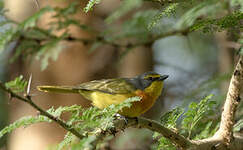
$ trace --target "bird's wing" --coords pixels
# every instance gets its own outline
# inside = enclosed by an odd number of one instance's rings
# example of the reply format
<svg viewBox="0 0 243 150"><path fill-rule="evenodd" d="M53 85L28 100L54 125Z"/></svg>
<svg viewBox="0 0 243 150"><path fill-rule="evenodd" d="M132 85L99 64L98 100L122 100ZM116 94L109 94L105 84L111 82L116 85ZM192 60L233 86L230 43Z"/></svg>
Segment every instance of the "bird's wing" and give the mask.
<svg viewBox="0 0 243 150"><path fill-rule="evenodd" d="M108 79L96 80L80 84L77 88L81 90L98 91L111 94L125 94L133 92L133 91L137 89L130 83L128 82L124 79L120 78L121 79Z"/></svg>

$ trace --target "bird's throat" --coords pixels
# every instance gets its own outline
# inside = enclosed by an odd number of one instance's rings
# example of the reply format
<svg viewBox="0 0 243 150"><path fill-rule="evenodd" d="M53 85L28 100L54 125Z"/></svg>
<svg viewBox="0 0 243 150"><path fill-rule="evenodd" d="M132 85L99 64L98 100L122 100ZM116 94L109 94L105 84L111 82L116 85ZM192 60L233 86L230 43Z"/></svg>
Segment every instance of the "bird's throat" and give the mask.
<svg viewBox="0 0 243 150"><path fill-rule="evenodd" d="M151 97L152 97L153 100L156 100L161 94L163 87L163 82L161 81L154 81L154 82L149 85L151 86L149 86L144 90L146 94L147 94Z"/></svg>

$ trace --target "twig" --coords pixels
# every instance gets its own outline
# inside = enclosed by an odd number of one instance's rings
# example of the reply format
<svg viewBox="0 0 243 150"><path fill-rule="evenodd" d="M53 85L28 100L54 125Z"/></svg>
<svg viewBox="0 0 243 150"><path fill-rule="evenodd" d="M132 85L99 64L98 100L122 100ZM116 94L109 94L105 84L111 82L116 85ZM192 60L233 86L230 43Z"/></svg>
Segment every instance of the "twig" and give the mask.
<svg viewBox="0 0 243 150"><path fill-rule="evenodd" d="M163 38L175 35L179 35L179 34L183 35L187 35L190 32L188 28L184 29L178 29L170 31L167 32L159 35L153 36L150 38L150 40L143 42L129 42L122 44L118 43L114 41L107 40L105 37L97 36L91 39L92 38L82 38L76 37L70 36L72 35L63 38L64 41L73 42L80 42L84 44L84 45L91 44L95 42L99 42L110 45L114 47L127 48L133 48L144 45L150 45L155 42L155 41L160 39ZM22 34L21 36L21 40L26 40L24 39L30 40L34 40L41 44L41 43L52 39L53 38L59 38L59 37L46 31L43 29L36 27L33 28L33 29L43 33L44 34L48 36L47 38L30 38L25 36L25 34Z"/></svg>
<svg viewBox="0 0 243 150"><path fill-rule="evenodd" d="M111 41L107 40L103 37L98 36L93 39L86 39L78 38L70 36L69 36L63 39L65 40L68 41L76 41L83 42L83 44L87 44L92 43L96 41L103 42L101 43L112 45L110 46L116 47L129 48L133 48L144 45L150 45L157 40L167 37L180 34L182 35L186 35L190 32L188 28L184 29L180 29L169 31L165 33L151 37L150 40L143 42L137 42L131 43L129 42L125 44L119 44L113 41Z"/></svg>
<svg viewBox="0 0 243 150"><path fill-rule="evenodd" d="M124 119L117 120L114 124L114 125L116 128L116 130L124 130L124 129L129 127L142 128L146 128L152 131L160 133L162 135L167 138L182 149L186 149L194 145L191 141L185 138L181 135L170 129L165 127L159 123L153 120L147 119L142 117L138 117L136 118L126 118L126 121L124 121Z"/></svg>
<svg viewBox="0 0 243 150"><path fill-rule="evenodd" d="M10 89L6 88L2 82L0 82L0 89L1 89L6 92L10 94L11 98L17 98L17 99L27 103L40 112L40 114L47 117L52 120L58 124L66 130L70 132L76 136L81 139L81 138L85 137L82 135L76 130L70 126L68 125L60 119L56 117L55 117L49 113L45 111L34 103L29 95L25 96L27 97L23 97L19 95L18 95L15 93Z"/></svg>
<svg viewBox="0 0 243 150"><path fill-rule="evenodd" d="M171 36L180 34L185 35L186 35L190 32L189 28L184 28L186 29L178 29L167 32L163 34L159 35L152 39L153 41L163 38Z"/></svg>
<svg viewBox="0 0 243 150"><path fill-rule="evenodd" d="M234 123L235 113L238 105L241 99L240 96L241 90L242 92L243 78L243 56L240 56L239 60L237 64L231 79L228 91L221 118L220 128L215 136L221 136L223 139L224 144L229 145L232 140L233 135L233 131L232 131Z"/></svg>
<svg viewBox="0 0 243 150"><path fill-rule="evenodd" d="M193 145L192 144L189 140L188 140L182 136L178 133L174 132L174 131L167 128L163 126L159 123L155 121L143 118L137 118L139 119L135 120L131 126L136 126L140 128L140 127L149 129L153 131L157 132L161 134L165 137L172 141L175 144L179 146L183 149L185 149Z"/></svg>

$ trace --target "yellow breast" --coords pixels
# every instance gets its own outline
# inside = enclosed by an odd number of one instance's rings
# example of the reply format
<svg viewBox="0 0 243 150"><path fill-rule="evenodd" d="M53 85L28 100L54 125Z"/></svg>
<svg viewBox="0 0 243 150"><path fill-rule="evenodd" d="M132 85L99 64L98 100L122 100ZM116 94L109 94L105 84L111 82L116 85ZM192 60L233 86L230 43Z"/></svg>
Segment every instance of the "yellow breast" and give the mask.
<svg viewBox="0 0 243 150"><path fill-rule="evenodd" d="M127 98L136 96L136 95L132 93L128 94L110 94L99 92L94 92L90 95L92 102L92 104L97 107L101 109L105 108L112 104L119 104L126 100Z"/></svg>
<svg viewBox="0 0 243 150"><path fill-rule="evenodd" d="M132 106L129 108L124 108L123 112L121 112L122 115L130 117L135 117L139 116L144 113L150 109L161 94L163 86L163 83L160 81L155 81L148 87L143 91L142 90L138 90L134 93L136 93L136 96L138 96L142 98L140 101L133 102Z"/></svg>
<svg viewBox="0 0 243 150"><path fill-rule="evenodd" d="M152 107L154 103L160 95L162 91L163 85L164 84L160 81L155 81L148 87L143 91L144 90L137 90L132 93L124 94L110 94L102 92L96 91L80 91L80 94L84 96L85 98L90 100L92 101L92 105L101 109L105 108L112 104L119 104L131 97L137 96L141 97L141 101L133 102L131 107L129 108L123 108L119 113L122 115L129 117L134 117L138 116L142 114Z"/></svg>

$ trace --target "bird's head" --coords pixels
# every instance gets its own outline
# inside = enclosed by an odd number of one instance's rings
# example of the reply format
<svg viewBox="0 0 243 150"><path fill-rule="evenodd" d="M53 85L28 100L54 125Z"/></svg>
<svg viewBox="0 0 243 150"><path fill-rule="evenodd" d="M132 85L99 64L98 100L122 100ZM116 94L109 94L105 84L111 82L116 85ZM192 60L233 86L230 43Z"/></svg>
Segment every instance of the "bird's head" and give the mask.
<svg viewBox="0 0 243 150"><path fill-rule="evenodd" d="M146 80L151 82L156 81L162 81L168 78L168 75L161 75L155 72L149 71L151 72L147 72L136 77L139 78L141 80Z"/></svg>
<svg viewBox="0 0 243 150"><path fill-rule="evenodd" d="M163 81L168 78L168 75L161 75L155 72L149 71L151 72L147 72L137 76L131 79L130 80L130 81L136 88L144 90L145 89L152 86L152 85L163 86Z"/></svg>

